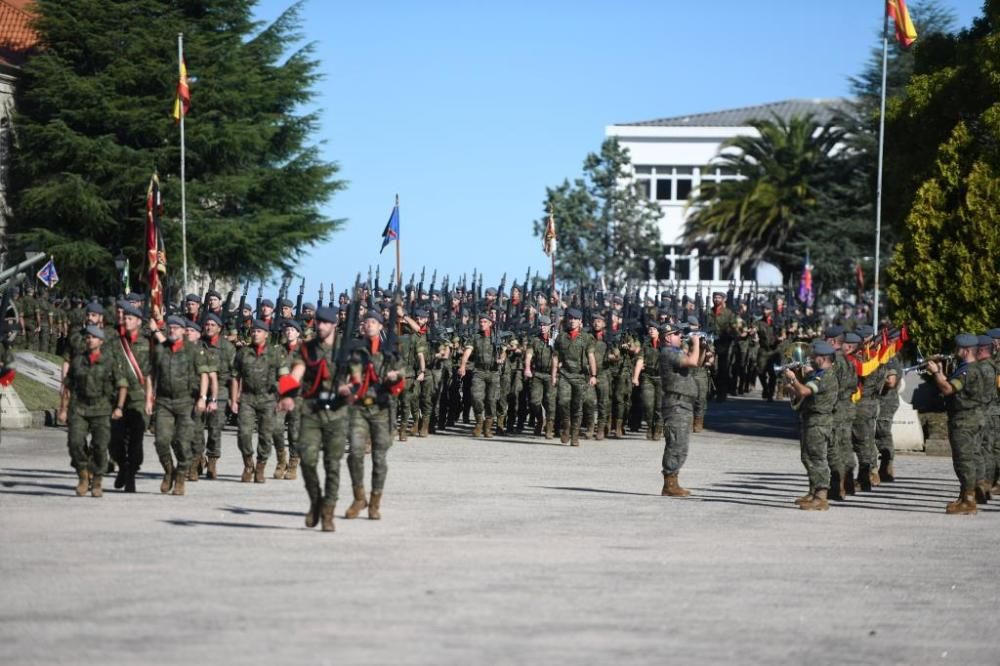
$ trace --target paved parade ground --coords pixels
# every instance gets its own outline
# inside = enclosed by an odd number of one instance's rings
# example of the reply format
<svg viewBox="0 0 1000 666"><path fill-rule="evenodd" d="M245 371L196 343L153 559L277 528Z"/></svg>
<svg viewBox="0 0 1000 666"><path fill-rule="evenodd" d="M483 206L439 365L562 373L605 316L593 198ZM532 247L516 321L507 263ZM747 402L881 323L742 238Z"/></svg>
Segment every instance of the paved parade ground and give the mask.
<svg viewBox="0 0 1000 666"><path fill-rule="evenodd" d="M577 449L530 437L479 440L447 434L393 445L381 521L341 519L351 491L344 463L335 534L303 528L306 499L301 480L242 485L234 433L227 430L219 480L188 483L186 497L160 496L158 466L147 436L146 463L134 496L107 489L104 499L76 498L62 429L4 432L0 455L0 664L548 664L672 663L787 664L994 664L1000 662L998 549L1000 509L989 506L974 517L944 515L944 504L958 494L949 459L907 455L896 462L899 481L821 513L799 511L791 501L806 490L794 423L787 406L737 399L711 411L706 432L696 435L680 482L694 492L689 499L660 498L662 443L641 439L586 441Z"/></svg>

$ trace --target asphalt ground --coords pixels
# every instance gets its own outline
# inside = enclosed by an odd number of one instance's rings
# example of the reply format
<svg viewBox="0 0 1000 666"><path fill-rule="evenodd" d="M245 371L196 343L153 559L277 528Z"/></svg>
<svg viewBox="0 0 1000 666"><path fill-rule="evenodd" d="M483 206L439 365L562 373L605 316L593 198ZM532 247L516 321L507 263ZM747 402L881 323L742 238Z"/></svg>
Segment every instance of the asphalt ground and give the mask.
<svg viewBox="0 0 1000 666"><path fill-rule="evenodd" d="M684 499L660 497L662 442L647 442L639 435L570 447L532 437L497 437L490 441L448 434L393 445L381 521L342 519L351 491L344 462L335 534L303 527L306 498L301 480L242 484L234 432L226 431L220 480L189 483L186 497L161 496L152 439L146 437L146 464L134 496L108 490L103 499L77 498L62 429L4 432L0 455L0 664L544 664L583 663L883 664L1000 663L997 557L1000 509L988 505L975 516L947 516L943 506L958 493L949 459L916 456L897 459L898 481L820 513L799 511L791 501L806 490L793 417L786 406L741 398L713 407L706 432L695 435L681 481L694 495Z"/></svg>

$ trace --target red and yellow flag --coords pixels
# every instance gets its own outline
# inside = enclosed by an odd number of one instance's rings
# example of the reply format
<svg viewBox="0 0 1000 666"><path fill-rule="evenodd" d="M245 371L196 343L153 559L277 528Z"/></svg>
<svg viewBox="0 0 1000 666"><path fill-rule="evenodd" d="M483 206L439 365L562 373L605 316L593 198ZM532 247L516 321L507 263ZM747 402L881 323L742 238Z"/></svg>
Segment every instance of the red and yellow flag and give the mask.
<svg viewBox="0 0 1000 666"><path fill-rule="evenodd" d="M887 12L894 22L897 41L905 48L910 46L917 40L917 33L915 27L910 18L905 0L887 0Z"/></svg>
<svg viewBox="0 0 1000 666"><path fill-rule="evenodd" d="M550 212L543 238L543 251L547 256L551 256L556 252L557 242L555 223L553 214Z"/></svg>
<svg viewBox="0 0 1000 666"><path fill-rule="evenodd" d="M182 57L179 67L179 77L173 109L172 115L175 121L179 123L182 117L186 116L189 110L190 104L190 91L188 85L186 62Z"/></svg>

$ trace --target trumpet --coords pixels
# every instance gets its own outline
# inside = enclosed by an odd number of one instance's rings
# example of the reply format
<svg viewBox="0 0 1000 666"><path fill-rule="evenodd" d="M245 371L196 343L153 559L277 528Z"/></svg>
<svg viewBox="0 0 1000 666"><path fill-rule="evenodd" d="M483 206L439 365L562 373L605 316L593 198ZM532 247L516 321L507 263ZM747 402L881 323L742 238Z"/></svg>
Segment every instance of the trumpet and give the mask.
<svg viewBox="0 0 1000 666"><path fill-rule="evenodd" d="M777 364L773 365L773 369L776 375L782 375L787 370L798 371L802 370L803 371L811 367L809 361L794 361L792 362L780 365Z"/></svg>
<svg viewBox="0 0 1000 666"><path fill-rule="evenodd" d="M931 361L940 362L946 362L953 357L946 354L935 354L925 358L918 358L918 363L907 367L903 368L903 373L917 372L925 370L927 365Z"/></svg>
<svg viewBox="0 0 1000 666"><path fill-rule="evenodd" d="M692 331L682 336L682 342L687 342L694 338L700 338L705 342L709 344L714 344L716 340L716 335L702 331Z"/></svg>

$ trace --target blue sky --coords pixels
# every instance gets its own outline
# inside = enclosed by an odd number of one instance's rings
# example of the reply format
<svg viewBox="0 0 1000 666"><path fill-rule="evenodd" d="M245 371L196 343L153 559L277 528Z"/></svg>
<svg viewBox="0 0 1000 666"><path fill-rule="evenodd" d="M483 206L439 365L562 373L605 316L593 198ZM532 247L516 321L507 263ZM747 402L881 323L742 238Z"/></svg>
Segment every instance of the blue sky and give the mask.
<svg viewBox="0 0 1000 666"><path fill-rule="evenodd" d="M529 264L547 274L548 261L532 231L532 221L541 217L545 188L580 175L584 155L599 148L605 125L758 104L789 98L822 98L848 95L848 77L860 71L872 47L880 42L882 0L759 0L600 2L585 0L481 2L308 0L304 8L303 41L314 43L323 79L316 85L323 156L338 163L348 186L324 207L328 216L347 220L329 241L312 249L299 268L312 299L320 282L342 289L357 273L380 263L385 280L395 262L392 245L379 255L380 237L396 193L400 194L403 273L407 277L425 264L456 276L477 267L494 285L506 269L519 278ZM943 0L964 27L981 12L982 0ZM262 0L257 7L258 18L270 22L292 3L288 0Z"/></svg>

